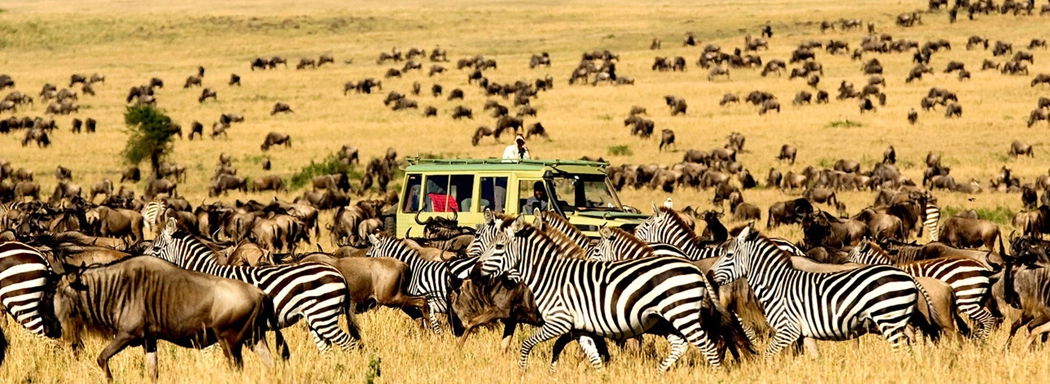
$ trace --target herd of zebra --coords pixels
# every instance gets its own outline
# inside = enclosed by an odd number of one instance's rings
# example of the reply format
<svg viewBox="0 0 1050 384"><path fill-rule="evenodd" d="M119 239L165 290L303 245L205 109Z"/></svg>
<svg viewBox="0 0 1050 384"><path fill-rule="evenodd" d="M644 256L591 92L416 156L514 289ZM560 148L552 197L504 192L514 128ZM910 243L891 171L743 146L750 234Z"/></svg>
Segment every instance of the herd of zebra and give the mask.
<svg viewBox="0 0 1050 384"><path fill-rule="evenodd" d="M567 344L577 341L592 366L601 367L609 360L607 341L621 342L647 334L665 337L671 348L658 369L669 370L693 344L713 368L725 365L728 351L739 363L755 353L755 344L768 339L765 355L773 356L787 346L817 354L815 340L848 340L867 333L879 334L897 350L920 338L986 338L1004 316L1011 321L1010 340L1021 326L1029 327L1028 346L1050 330L1050 276L1047 272L1049 243L1029 236L1011 239L1011 251L968 251L933 242L925 245L880 244L864 239L849 251L847 264L825 264L806 257L806 252L789 240L765 237L750 224L732 230L729 237L712 241L700 240L688 216L669 207L653 207L654 214L632 231L602 227L599 239L590 239L557 213L535 211L533 221L488 211L462 256L448 260L427 260L405 240L380 233L368 234L367 258L391 258L405 264L408 276L395 288L426 303L416 310L406 305L394 305L439 333L443 328L438 315L446 314L454 331L466 338L462 328L503 319L506 336L513 335L519 321L540 326L521 346L519 365L524 368L532 348L553 338L552 370ZM146 228L157 235L138 255L87 267L62 268L47 247L12 241L0 244L0 303L27 331L44 337L68 339L79 350L81 329L95 330L112 339L97 360L109 379L108 359L130 345L143 345L155 380L157 339L197 349L219 343L234 366L241 366L240 347L249 343L264 362L270 362L265 332L276 332L277 349L285 360L291 356L280 330L303 319L319 351L337 345L345 351L362 344L352 297L355 285L347 272L327 263L308 262L255 266L222 265L208 242L181 228L174 217ZM503 281L474 298L464 288L466 282ZM490 306L481 321L460 309L470 300ZM928 204L926 227L936 237L939 210ZM147 222L156 224L163 206L149 204L143 212ZM529 293L503 297L509 284ZM204 326L177 324L177 319L189 318ZM0 336L0 360L8 345ZM347 331L338 324L345 313ZM978 329L972 332L963 315Z"/></svg>

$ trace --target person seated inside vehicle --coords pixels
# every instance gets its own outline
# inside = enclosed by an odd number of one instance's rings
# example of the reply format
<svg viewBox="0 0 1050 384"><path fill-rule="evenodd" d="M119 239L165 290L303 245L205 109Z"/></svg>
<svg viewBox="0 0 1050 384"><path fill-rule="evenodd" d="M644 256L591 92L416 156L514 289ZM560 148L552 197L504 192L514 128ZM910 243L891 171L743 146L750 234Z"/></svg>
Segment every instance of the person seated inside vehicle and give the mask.
<svg viewBox="0 0 1050 384"><path fill-rule="evenodd" d="M542 211L548 209L548 198L545 186L543 181L538 181L533 184L533 195L526 200L521 212L532 212L537 209Z"/></svg>

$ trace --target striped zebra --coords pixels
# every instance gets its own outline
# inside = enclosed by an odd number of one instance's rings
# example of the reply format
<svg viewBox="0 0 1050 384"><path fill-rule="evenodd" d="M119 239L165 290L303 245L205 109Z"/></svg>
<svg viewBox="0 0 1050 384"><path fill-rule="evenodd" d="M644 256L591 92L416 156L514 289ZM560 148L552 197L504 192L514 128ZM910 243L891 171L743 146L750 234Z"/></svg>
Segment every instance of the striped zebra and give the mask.
<svg viewBox="0 0 1050 384"><path fill-rule="evenodd" d="M939 231L940 209L933 203L928 200L927 201L924 208L925 210L925 219L923 224L929 235L930 242L934 242L939 241Z"/></svg>
<svg viewBox="0 0 1050 384"><path fill-rule="evenodd" d="M50 312L51 304L44 301L50 298L47 294L49 283L54 275L46 259L34 248L20 242L5 242L0 245L0 306L25 328L34 334L46 337L55 338L61 334L58 324ZM2 330L0 330L0 364L4 359L7 342Z"/></svg>
<svg viewBox="0 0 1050 384"><path fill-rule="evenodd" d="M989 293L991 286L990 278L992 271L985 267L981 262L967 258L955 257L945 257L901 263L895 265L888 255L876 245L868 241L863 241L852 249L848 255L848 262L871 265L892 265L916 277L928 277L942 281L950 286L956 296L956 305L959 310L981 325L981 330L977 337L985 338L994 326L996 321L993 315L983 307L983 302Z"/></svg>
<svg viewBox="0 0 1050 384"><path fill-rule="evenodd" d="M217 263L214 252L199 240L186 233L178 231L175 219L169 218L164 229L145 254L166 260L182 268L246 282L259 288L273 300L280 328L288 327L303 317L319 350L326 351L333 342L344 350L349 350L361 338L351 311L352 305L344 278L336 268L318 263L308 263L255 267L221 265ZM350 336L339 328L339 313L346 313ZM287 351L282 351L283 355L287 357Z"/></svg>
<svg viewBox="0 0 1050 384"><path fill-rule="evenodd" d="M597 261L610 261L631 260L649 257L662 256L686 258L685 253L674 245L663 243L646 243L633 235L621 229L604 227L599 229L600 238L598 243L588 252L587 259Z"/></svg>
<svg viewBox="0 0 1050 384"><path fill-rule="evenodd" d="M435 261L423 259L416 250L406 245L402 240L379 233L367 235L371 246L367 252L366 257L390 257L406 263L411 270L411 274L408 286L408 294L425 297L428 309L427 315L432 329L436 334L441 334L441 329L436 313L447 313L451 307L449 300L451 278L463 279L467 278L477 261L478 257L470 257L444 261Z"/></svg>
<svg viewBox="0 0 1050 384"><path fill-rule="evenodd" d="M578 228L573 225L566 219L555 211L535 211L536 221L533 226L541 227L539 224L542 223L542 229L547 232L554 230L560 233L569 239L585 251L589 251L592 247L592 240L582 233Z"/></svg>
<svg viewBox="0 0 1050 384"><path fill-rule="evenodd" d="M898 269L887 266L870 266L834 273L812 273L796 269L792 266L790 257L773 243L749 227L745 227L734 241L729 252L718 260L713 269L715 282L725 284L745 277L761 304L775 335L766 350L767 357L777 354L784 347L804 338L808 346L813 339L830 340L842 340L854 338L868 331L871 323L895 349L908 342L904 331L910 317L916 309L918 294L924 293L911 276Z"/></svg>
<svg viewBox="0 0 1050 384"><path fill-rule="evenodd" d="M684 259L671 257L658 257L616 262L601 262L557 257L557 247L546 234L527 224L520 217L496 234L495 243L483 253L482 275L507 274L524 282L532 291L545 324L522 344L519 365L524 369L529 354L538 343L568 334L581 333L621 340L638 336L651 331L666 336L671 346L670 354L658 365L661 370L668 370L691 344L698 347L709 364L720 368L722 360L713 338L732 337L731 346L750 346L746 339L732 334L737 328L721 326L731 323L727 314L714 311L700 269ZM580 341L581 345L596 367L594 345ZM561 349L557 343L552 357L556 360Z"/></svg>
<svg viewBox="0 0 1050 384"><path fill-rule="evenodd" d="M654 214L647 219L635 229L635 236L639 239L650 244L657 243L669 244L676 247L685 253L687 259L695 261L718 256L722 253L719 248L704 247L689 224L684 221L670 208L653 206Z"/></svg>
<svg viewBox="0 0 1050 384"><path fill-rule="evenodd" d="M166 209L164 202L152 201L145 204L140 212L143 220L144 228L146 233L155 234L155 229L159 227L161 216Z"/></svg>

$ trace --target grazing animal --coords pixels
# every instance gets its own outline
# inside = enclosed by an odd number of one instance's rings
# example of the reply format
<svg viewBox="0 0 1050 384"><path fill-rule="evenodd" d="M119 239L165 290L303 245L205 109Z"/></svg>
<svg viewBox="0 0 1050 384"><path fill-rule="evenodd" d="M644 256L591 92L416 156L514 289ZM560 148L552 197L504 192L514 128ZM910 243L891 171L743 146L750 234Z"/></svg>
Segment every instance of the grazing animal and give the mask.
<svg viewBox="0 0 1050 384"><path fill-rule="evenodd" d="M470 272L478 259L474 257L463 258L450 261L436 261L426 260L421 257L419 251L408 246L404 241L381 234L368 234L368 241L372 244L367 253L367 257L391 257L407 264L411 271L407 292L412 295L425 297L428 310L426 315L429 319L431 328L436 334L441 334L441 329L435 313L445 313L449 310L448 293L450 292L449 276L464 279Z"/></svg>
<svg viewBox="0 0 1050 384"><path fill-rule="evenodd" d="M713 294L701 270L683 259L671 257L656 257L608 264L568 258L558 258L556 245L549 237L527 224L520 217L497 234L493 244L484 251L481 275L494 275L514 271L533 293L544 321L542 328L523 343L518 364L524 368L532 348L540 342L577 331L600 336L619 338L635 337L649 331L658 321L649 316L663 317L676 331L664 334L671 344L671 353L658 365L661 370L668 370L691 344L699 348L710 365L718 367L722 362L712 338L721 339L720 335L737 329L727 321L725 330L714 325L729 317L723 312L717 314L708 298ZM601 367L601 358L594 344L580 341L593 367ZM630 283L647 272L658 276L644 278L655 283L644 288ZM597 280L611 282L605 290L585 289L594 285ZM746 339L736 338L731 341L726 334L726 343L741 343L749 349ZM553 358L555 362L562 348L556 343ZM639 288L651 293L647 295L635 295ZM670 316L672 312L678 314L690 312L690 316ZM627 306L630 310L619 310L618 306ZM686 318L690 319L690 327L686 328ZM565 291L551 287L566 287Z"/></svg>
<svg viewBox="0 0 1050 384"><path fill-rule="evenodd" d="M662 131L661 140L659 144L658 151L662 152L665 147L669 147L675 143L675 135L673 130L664 128Z"/></svg>
<svg viewBox="0 0 1050 384"><path fill-rule="evenodd" d="M17 323L32 333L56 339L60 334L60 330L53 318L51 303L46 302L49 281L54 277L50 265L41 253L34 248L19 242L0 242L0 303L6 311L11 314ZM5 336L0 330L0 365L4 360L7 344Z"/></svg>
<svg viewBox="0 0 1050 384"><path fill-rule="evenodd" d="M775 355L783 348L804 337L808 346L814 339L837 340L850 339L867 332L870 324L874 324L883 337L897 349L908 340L903 330L916 307L919 295L927 296L911 276L895 268L884 266L872 266L834 273L813 273L794 268L788 254L779 249L776 244L746 226L734 240L728 252L717 261L712 269L716 283L727 284L744 277L761 304L774 331L773 339L765 351L766 357Z"/></svg>
<svg viewBox="0 0 1050 384"><path fill-rule="evenodd" d="M293 109L288 104L281 102L276 102L273 107L270 114L272 116L278 113L294 113Z"/></svg>
<svg viewBox="0 0 1050 384"><path fill-rule="evenodd" d="M217 92L210 88L204 88L198 98L198 102L201 103L208 99L217 100Z"/></svg>
<svg viewBox="0 0 1050 384"><path fill-rule="evenodd" d="M279 132L269 132L265 138L261 148L264 151L268 150L271 146L280 145L290 148L292 144L291 141L291 137L287 134Z"/></svg>
<svg viewBox="0 0 1050 384"><path fill-rule="evenodd" d="M164 229L145 253L150 256L161 258L184 268L241 281L254 285L274 300L274 311L277 315L277 327L282 328L292 325L301 318L305 318L318 350L328 350L333 342L345 350L350 349L356 340L360 340L360 334L352 316L352 303L347 294L347 286L340 272L331 266L314 263L257 267L223 266L217 263L215 253L194 237L177 229L176 220L169 218ZM338 318L341 312L347 315L349 335L338 327Z"/></svg>
<svg viewBox="0 0 1050 384"><path fill-rule="evenodd" d="M157 356L157 340L165 340L186 348L200 348L219 343L233 367L242 368L241 348L246 344L253 345L253 349L265 363L271 364L270 352L266 342L265 331L276 325L272 301L260 290L245 283L181 269L164 261L149 257L133 257L110 264L89 268L66 275L58 283L53 301L56 314L62 325L64 337L72 342L75 351L82 348L81 333L86 330L114 337L98 357L98 362L108 381L113 379L108 363L110 358L129 346L143 345L149 374L155 383L158 377ZM284 348L283 338L278 332L277 343Z"/></svg>

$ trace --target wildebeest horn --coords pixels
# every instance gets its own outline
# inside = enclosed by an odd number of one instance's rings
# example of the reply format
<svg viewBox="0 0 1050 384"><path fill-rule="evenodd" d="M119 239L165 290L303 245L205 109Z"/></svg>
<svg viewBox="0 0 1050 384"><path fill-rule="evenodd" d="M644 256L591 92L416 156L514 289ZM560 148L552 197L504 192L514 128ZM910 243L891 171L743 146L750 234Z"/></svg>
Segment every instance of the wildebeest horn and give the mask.
<svg viewBox="0 0 1050 384"><path fill-rule="evenodd" d="M457 222L458 224L458 209L453 211L453 221Z"/></svg>
<svg viewBox="0 0 1050 384"><path fill-rule="evenodd" d="M420 225L425 225L427 224L419 220L421 219L419 218L422 211L420 210L421 211L417 211L416 215L414 217L415 222Z"/></svg>
<svg viewBox="0 0 1050 384"><path fill-rule="evenodd" d="M410 232L412 228L410 227L406 230L405 239L410 238Z"/></svg>

